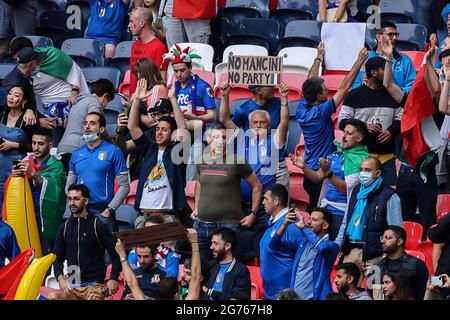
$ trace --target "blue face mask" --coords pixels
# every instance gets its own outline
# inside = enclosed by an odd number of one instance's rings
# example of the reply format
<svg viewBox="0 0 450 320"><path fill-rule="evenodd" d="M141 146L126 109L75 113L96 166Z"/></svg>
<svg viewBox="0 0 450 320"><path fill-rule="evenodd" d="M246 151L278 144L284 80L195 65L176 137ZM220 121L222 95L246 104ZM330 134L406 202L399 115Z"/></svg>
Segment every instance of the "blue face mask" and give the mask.
<svg viewBox="0 0 450 320"><path fill-rule="evenodd" d="M371 172L369 172L361 171L359 174L361 184L366 187L370 186L374 181L373 176L372 178L373 173Z"/></svg>
<svg viewBox="0 0 450 320"><path fill-rule="evenodd" d="M85 134L84 133L83 138L86 142L86 143L90 143L96 141L98 138L100 133L99 132L98 130L97 132L89 134Z"/></svg>

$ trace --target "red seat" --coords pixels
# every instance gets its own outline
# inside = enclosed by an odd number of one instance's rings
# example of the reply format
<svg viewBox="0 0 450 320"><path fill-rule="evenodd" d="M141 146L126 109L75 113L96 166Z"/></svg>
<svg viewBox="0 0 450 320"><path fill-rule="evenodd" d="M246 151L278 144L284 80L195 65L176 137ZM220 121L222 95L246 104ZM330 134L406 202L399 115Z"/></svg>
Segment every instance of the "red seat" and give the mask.
<svg viewBox="0 0 450 320"><path fill-rule="evenodd" d="M405 230L407 235L407 239L405 247L406 250L416 250L418 245L421 241L423 230L422 226L418 223L406 221L404 221L403 226Z"/></svg>
<svg viewBox="0 0 450 320"><path fill-rule="evenodd" d="M253 258L245 264L247 265L245 266L251 266L260 267L259 257L258 259L258 257L255 257Z"/></svg>
<svg viewBox="0 0 450 320"><path fill-rule="evenodd" d="M215 76L214 72L203 70L192 70L192 73L197 75L203 80L207 82L211 87L212 88L214 88Z"/></svg>
<svg viewBox="0 0 450 320"><path fill-rule="evenodd" d="M195 204L195 195L196 181L187 181L187 183L185 189L185 193L186 199L188 203L192 210L194 210Z"/></svg>
<svg viewBox="0 0 450 320"><path fill-rule="evenodd" d="M107 300L122 300L122 297L124 289L124 283L123 272L120 272L118 283L119 288L117 292L113 295L106 298L104 299ZM112 266L110 263L107 267L107 270L105 280L109 280L111 271L112 270Z"/></svg>
<svg viewBox="0 0 450 320"><path fill-rule="evenodd" d="M343 80L346 76L347 75L341 74L326 74L328 75L323 75L322 78L324 79L324 83L328 90L331 91L337 91L340 87Z"/></svg>
<svg viewBox="0 0 450 320"><path fill-rule="evenodd" d="M433 257L433 248L434 244L431 241L427 240L427 241L419 243L417 247L417 251L419 251L423 253L425 257L425 261L430 275L434 274Z"/></svg>
<svg viewBox="0 0 450 320"><path fill-rule="evenodd" d="M178 281L179 283L182 279L184 272L184 264L182 263L180 264L179 265L178 277Z"/></svg>
<svg viewBox="0 0 450 320"><path fill-rule="evenodd" d="M450 212L450 194L439 194L438 196L436 210L437 218L437 222L439 222L441 218L449 212Z"/></svg>
<svg viewBox="0 0 450 320"><path fill-rule="evenodd" d="M414 250L405 250L407 254L411 255L417 258L422 260L422 261L426 262L426 258L424 254L422 252Z"/></svg>
<svg viewBox="0 0 450 320"><path fill-rule="evenodd" d="M344 132L342 130L336 129L334 130L335 138L335 139L341 142L342 142L342 140L344 136Z"/></svg>
<svg viewBox="0 0 450 320"><path fill-rule="evenodd" d="M424 59L426 52L420 51L402 51L401 53L405 54L406 55L411 59L417 73L420 68Z"/></svg>
<svg viewBox="0 0 450 320"><path fill-rule="evenodd" d="M230 91L230 106L234 100L239 99L248 99L253 97L253 95L246 85L233 85L233 86ZM226 73L220 76L219 82L215 88L214 89L214 97L217 98L222 98L219 87L221 83L228 81L227 75Z"/></svg>
<svg viewBox="0 0 450 320"><path fill-rule="evenodd" d="M135 200L137 191L137 188L139 180L135 180L130 183L130 190L127 196L126 196L124 200L124 204L129 204L134 205Z"/></svg>
<svg viewBox="0 0 450 320"><path fill-rule="evenodd" d="M334 265L331 272L330 277L331 284L334 292L338 292L338 290L335 284L335 280L337 272L336 265Z"/></svg>
<svg viewBox="0 0 450 320"><path fill-rule="evenodd" d="M261 289L258 285L258 284L252 282L251 285L251 300L262 300L263 297L260 296Z"/></svg>
<svg viewBox="0 0 450 320"><path fill-rule="evenodd" d="M250 275L252 286L252 291L255 290L255 291L252 295L252 300L255 299L262 299L264 296L264 292L262 280L260 272L260 268L255 266L247 266L248 269L250 273ZM254 293L254 298L253 296Z"/></svg>
<svg viewBox="0 0 450 320"><path fill-rule="evenodd" d="M282 73L281 78L281 82L284 82L289 88L290 89L289 98L290 101L302 99L302 94L301 89L303 84L307 79L307 75L302 74L288 73ZM279 96L279 90L276 90L276 95Z"/></svg>
<svg viewBox="0 0 450 320"><path fill-rule="evenodd" d="M130 96L130 70L127 70L124 76L123 82L119 85L119 87L118 91L123 94Z"/></svg>

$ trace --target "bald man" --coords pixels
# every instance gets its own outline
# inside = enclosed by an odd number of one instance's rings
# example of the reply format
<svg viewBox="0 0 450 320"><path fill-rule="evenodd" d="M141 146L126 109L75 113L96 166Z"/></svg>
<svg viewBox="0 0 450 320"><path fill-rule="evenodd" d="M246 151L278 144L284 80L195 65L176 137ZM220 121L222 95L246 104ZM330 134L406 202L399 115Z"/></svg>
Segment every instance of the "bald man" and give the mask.
<svg viewBox="0 0 450 320"><path fill-rule="evenodd" d="M153 20L151 11L146 8L136 8L131 13L128 26L133 36L137 36L140 38L133 43L131 51L130 68L131 72L130 85L130 94L135 92L137 81L136 77L133 73L133 68L139 59L144 58L152 59L156 65L160 67L161 74L164 80L166 77L167 66L162 66L163 56L167 51L167 47L157 38L155 36L152 30L152 24Z"/></svg>
<svg viewBox="0 0 450 320"><path fill-rule="evenodd" d="M361 184L356 186L353 190L348 205L348 209L344 217L336 242L342 245L342 251L344 255L343 262L353 262L360 268L361 274L367 276L372 265L377 263L381 260L383 253L380 238L388 225L395 225L403 227L401 202L395 190L383 183L381 164L377 158L370 157L363 160L360 166L360 180ZM361 278L359 284L360 286L362 279Z"/></svg>

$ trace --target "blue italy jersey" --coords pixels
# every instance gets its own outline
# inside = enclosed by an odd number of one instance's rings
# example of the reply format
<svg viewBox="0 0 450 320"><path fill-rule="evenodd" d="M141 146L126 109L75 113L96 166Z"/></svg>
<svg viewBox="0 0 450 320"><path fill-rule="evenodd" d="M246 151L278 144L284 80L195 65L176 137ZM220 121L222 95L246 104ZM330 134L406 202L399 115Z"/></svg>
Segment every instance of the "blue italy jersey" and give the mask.
<svg viewBox="0 0 450 320"><path fill-rule="evenodd" d="M86 35L89 38L97 38L101 40L101 38L114 38L120 41L122 33L124 22L128 9L126 4L121 0L91 0L91 13Z"/></svg>
<svg viewBox="0 0 450 320"><path fill-rule="evenodd" d="M290 288L295 251L289 253L273 250L269 248L269 243L275 233L281 226L285 219L287 208L282 215L276 222L271 222L269 219L269 225L260 241L260 270L263 283L265 298L268 299L274 300L278 292L286 288ZM283 236L283 239L292 241L301 236L300 228L292 224L286 230Z"/></svg>
<svg viewBox="0 0 450 320"><path fill-rule="evenodd" d="M296 114L296 118L303 132L305 144L305 161L308 166L314 170L318 170L320 166L318 160L320 158L325 158L334 151L336 150L334 143L334 127L330 116L337 110L333 99L330 99L319 105L309 106L307 101L304 97L300 102Z"/></svg>
<svg viewBox="0 0 450 320"><path fill-rule="evenodd" d="M114 183L115 177L124 174L128 172L123 154L118 147L103 140L97 147L91 150L86 144L73 152L69 166L69 172L77 175L77 183L86 185L89 189L91 198L90 199L90 204L103 203L108 203L114 198Z"/></svg>

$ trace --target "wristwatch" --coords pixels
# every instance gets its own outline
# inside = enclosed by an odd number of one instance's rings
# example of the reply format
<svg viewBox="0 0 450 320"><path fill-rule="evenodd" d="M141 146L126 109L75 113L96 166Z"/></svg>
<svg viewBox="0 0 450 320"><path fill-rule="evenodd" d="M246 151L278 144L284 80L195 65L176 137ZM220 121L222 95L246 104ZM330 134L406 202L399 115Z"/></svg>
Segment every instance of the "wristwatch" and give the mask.
<svg viewBox="0 0 450 320"><path fill-rule="evenodd" d="M255 216L257 216L257 212L256 214L252 209L250 212L250 214L251 214Z"/></svg>
<svg viewBox="0 0 450 320"><path fill-rule="evenodd" d="M108 206L107 208L111 214L115 214L115 210L112 208Z"/></svg>
<svg viewBox="0 0 450 320"><path fill-rule="evenodd" d="M120 256L120 263L122 263L126 261L127 261L127 257L126 256L122 256L121 258Z"/></svg>

